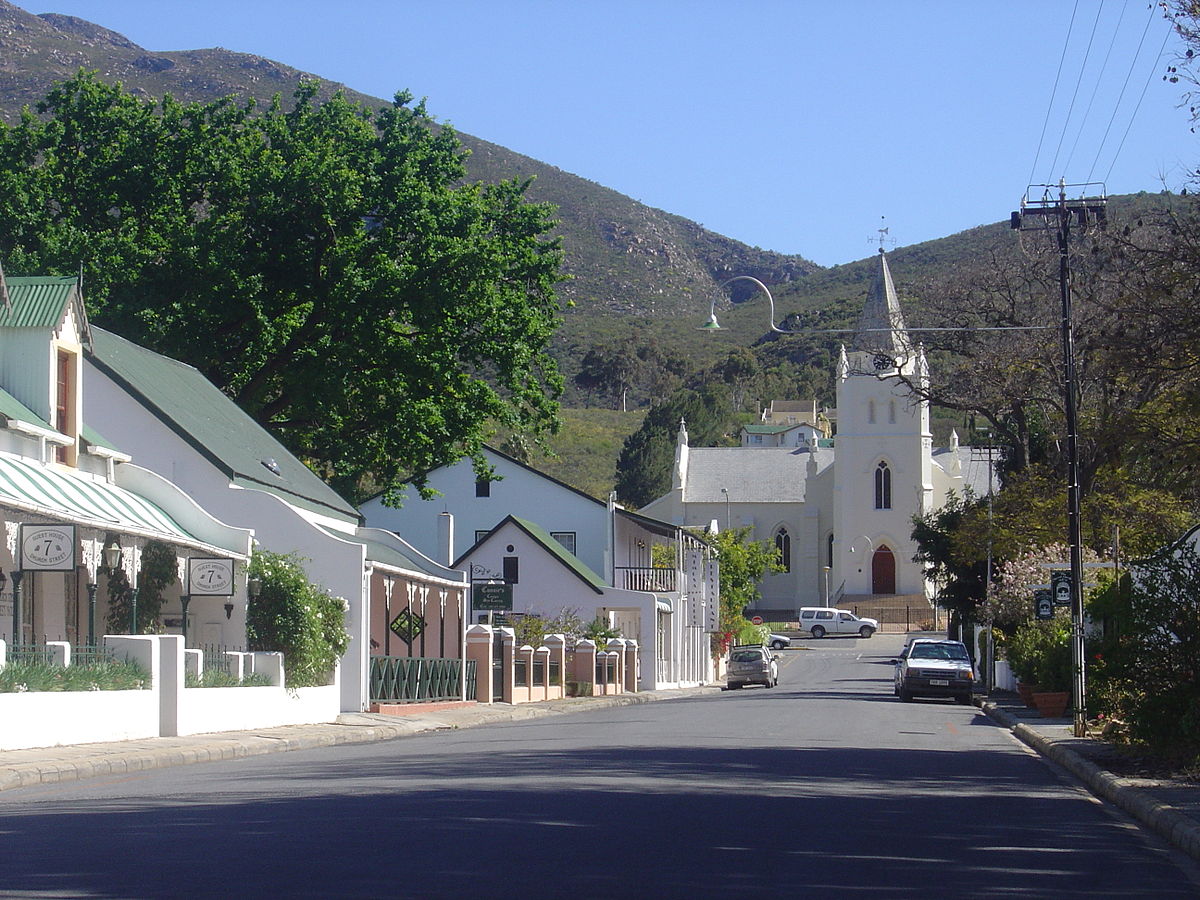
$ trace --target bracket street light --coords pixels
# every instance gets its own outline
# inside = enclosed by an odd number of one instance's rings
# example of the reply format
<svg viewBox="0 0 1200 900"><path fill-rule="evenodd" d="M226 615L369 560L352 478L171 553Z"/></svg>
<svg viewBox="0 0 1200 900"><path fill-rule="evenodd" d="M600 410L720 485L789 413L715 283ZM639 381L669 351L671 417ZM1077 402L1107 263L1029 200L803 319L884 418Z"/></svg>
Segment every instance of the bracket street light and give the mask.
<svg viewBox="0 0 1200 900"><path fill-rule="evenodd" d="M890 328L868 328L862 329L855 327L831 328L826 329L814 328L787 329L778 327L775 322L775 306L773 297L768 287L754 276L739 275L731 278L718 285L718 291L736 281L743 280L752 282L767 297L769 305L769 327L772 332L780 334L843 334L866 333L889 333L896 329ZM1044 326L952 326L911 328L904 325L903 330L908 333L924 333L978 331L1011 331L1048 330L1058 327L1051 325ZM711 303L709 320L697 330L713 331L723 330L716 317L716 297Z"/></svg>

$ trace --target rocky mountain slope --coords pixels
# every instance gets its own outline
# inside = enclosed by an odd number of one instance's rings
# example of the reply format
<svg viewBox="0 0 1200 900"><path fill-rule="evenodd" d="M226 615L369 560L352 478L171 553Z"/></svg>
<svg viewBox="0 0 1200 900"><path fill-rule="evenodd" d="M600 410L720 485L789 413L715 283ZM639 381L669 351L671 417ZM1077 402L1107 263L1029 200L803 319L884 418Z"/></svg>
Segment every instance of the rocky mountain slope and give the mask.
<svg viewBox="0 0 1200 900"><path fill-rule="evenodd" d="M461 142L473 152L468 164L470 176L482 180L533 177L530 197L556 206L570 280L560 287L563 298L573 301L557 343L557 353L569 375L574 361L593 340L630 327L630 316L652 332L669 333L671 321L705 315L717 283L733 274L751 274L772 285L800 279L820 268L804 258L765 251L716 234L686 219L644 205L607 188L461 131ZM287 97L304 73L281 62L221 48L166 52L146 49L99 24L52 13L34 15L4 0L0 0L0 117L12 122L24 106L36 104L55 81L71 76L81 67L97 70L105 80L118 81L134 93L150 98L169 93L179 99L203 101L234 93L266 100L278 92ZM322 79L326 93L341 89L352 99L377 108L388 102ZM428 104L436 115L436 96Z"/></svg>

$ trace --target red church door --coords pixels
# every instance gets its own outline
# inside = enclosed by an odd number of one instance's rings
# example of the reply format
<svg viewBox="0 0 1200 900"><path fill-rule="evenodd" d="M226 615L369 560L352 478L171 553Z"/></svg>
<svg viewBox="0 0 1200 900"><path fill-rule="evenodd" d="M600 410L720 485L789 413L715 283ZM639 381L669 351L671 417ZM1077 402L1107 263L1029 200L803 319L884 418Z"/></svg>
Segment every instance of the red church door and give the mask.
<svg viewBox="0 0 1200 900"><path fill-rule="evenodd" d="M896 566L894 553L887 547L883 546L875 551L872 558L872 592L876 594L896 594Z"/></svg>

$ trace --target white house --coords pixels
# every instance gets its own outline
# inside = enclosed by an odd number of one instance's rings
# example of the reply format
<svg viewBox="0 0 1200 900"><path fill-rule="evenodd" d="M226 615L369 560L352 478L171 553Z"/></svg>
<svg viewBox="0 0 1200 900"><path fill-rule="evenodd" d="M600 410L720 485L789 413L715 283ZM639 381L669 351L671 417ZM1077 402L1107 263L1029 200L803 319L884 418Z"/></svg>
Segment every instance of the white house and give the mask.
<svg viewBox="0 0 1200 900"><path fill-rule="evenodd" d="M387 507L378 497L360 507L368 524L405 535L417 547L439 555L460 542L470 549L447 556L468 572L472 584L500 580L514 585L514 611L552 614L569 607L588 619L600 614L621 629L622 636L639 641L642 662L641 685L659 687L697 685L711 680L710 633L716 630L717 577L711 547L692 531L600 501L488 447L484 454L501 480L479 481L467 459L428 473L428 485L440 493L433 500L421 500L413 490L400 508ZM497 538L497 528L514 539ZM473 621L487 616L474 609Z"/></svg>
<svg viewBox="0 0 1200 900"><path fill-rule="evenodd" d="M403 535L418 550L443 562L456 558L461 550L476 543L509 514L536 522L592 570L608 577L611 567L611 531L605 502L543 473L489 446L482 453L494 472L495 480L478 479L468 459L426 473L428 487L437 493L430 501L421 498L414 487L409 487L401 507L388 507L380 495L365 502L359 508L367 523ZM440 516L444 512L453 513L453 523ZM446 531L447 523L452 525L452 534Z"/></svg>
<svg viewBox="0 0 1200 900"><path fill-rule="evenodd" d="M85 402L112 434L119 434L141 464L197 498L226 521L253 528L257 543L267 551L298 554L310 580L349 602L347 621L351 642L341 666L342 709L355 711L368 708L372 659L394 649L394 656L464 658L466 580L462 573L429 559L393 533L364 527L357 511L192 367L150 351L96 327L83 353ZM394 639L388 625L400 614L410 626L410 640ZM244 632L244 605L236 609L232 624ZM195 624L202 634L207 625L203 619Z"/></svg>
<svg viewBox="0 0 1200 900"><path fill-rule="evenodd" d="M166 605L178 607L187 582L189 560L221 560L228 593L203 595L193 588L192 613L212 643L233 643L239 627L224 610L245 607L245 566L251 550L252 531L220 521L200 499L151 469L133 463L132 436L109 417L102 405L92 405L83 387L84 359L94 334L87 320L76 277L0 277L0 323L0 534L0 637L17 645L61 640L76 646L98 644L106 629L109 581L118 567L133 588L138 588L142 553L151 541L166 545L175 555L177 581L166 589ZM109 568L104 559L104 550L119 554L117 567ZM117 633L134 630L132 621ZM114 443L100 433L121 438Z"/></svg>
<svg viewBox="0 0 1200 900"><path fill-rule="evenodd" d="M917 548L911 538L913 517L941 508L952 490L961 495L968 486L978 494L987 493L989 469L953 436L949 448L933 449L928 402L913 397L897 376L901 375L920 385L929 377L923 350L910 342L885 256L881 251L878 270L849 348L843 346L836 369L836 436L825 438L813 404L791 413L781 404L768 425L746 427L741 448L692 448L683 423L679 431L671 491L642 508L645 514L680 525L697 526L716 520L724 528L751 527L751 539L774 542L786 571L764 577L758 610L767 615L791 615L798 606L908 602L925 605L929 588L921 565L912 561ZM793 446L797 435L807 439Z"/></svg>

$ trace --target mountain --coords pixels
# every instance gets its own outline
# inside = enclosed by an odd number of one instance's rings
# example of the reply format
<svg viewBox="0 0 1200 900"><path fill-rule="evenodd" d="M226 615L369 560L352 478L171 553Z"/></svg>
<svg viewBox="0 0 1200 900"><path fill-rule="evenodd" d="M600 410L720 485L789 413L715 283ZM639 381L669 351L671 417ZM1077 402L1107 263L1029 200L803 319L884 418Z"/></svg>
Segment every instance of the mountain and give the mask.
<svg viewBox="0 0 1200 900"><path fill-rule="evenodd" d="M630 333L633 324L667 340L676 321L692 322L706 313L718 283L734 274L751 274L772 285L803 278L821 267L803 258L770 252L718 235L689 220L644 205L602 186L469 134L457 132L464 146L470 150L469 177L490 182L514 177L534 179L528 194L532 199L551 203L558 209L568 280L559 287L562 298L572 302L554 349L567 375L574 371L574 363L597 337ZM153 99L168 93L184 101L207 101L233 93L265 101L280 92L287 98L301 77L318 78L326 95L336 90L372 108L390 103L266 58L217 48L171 52L147 50L114 31L78 18L51 13L34 15L4 0L0 0L0 117L13 122L25 105L34 106L56 81L72 76L80 67L97 70L106 81L119 81L132 93ZM430 98L430 109L436 113L436 98Z"/></svg>

